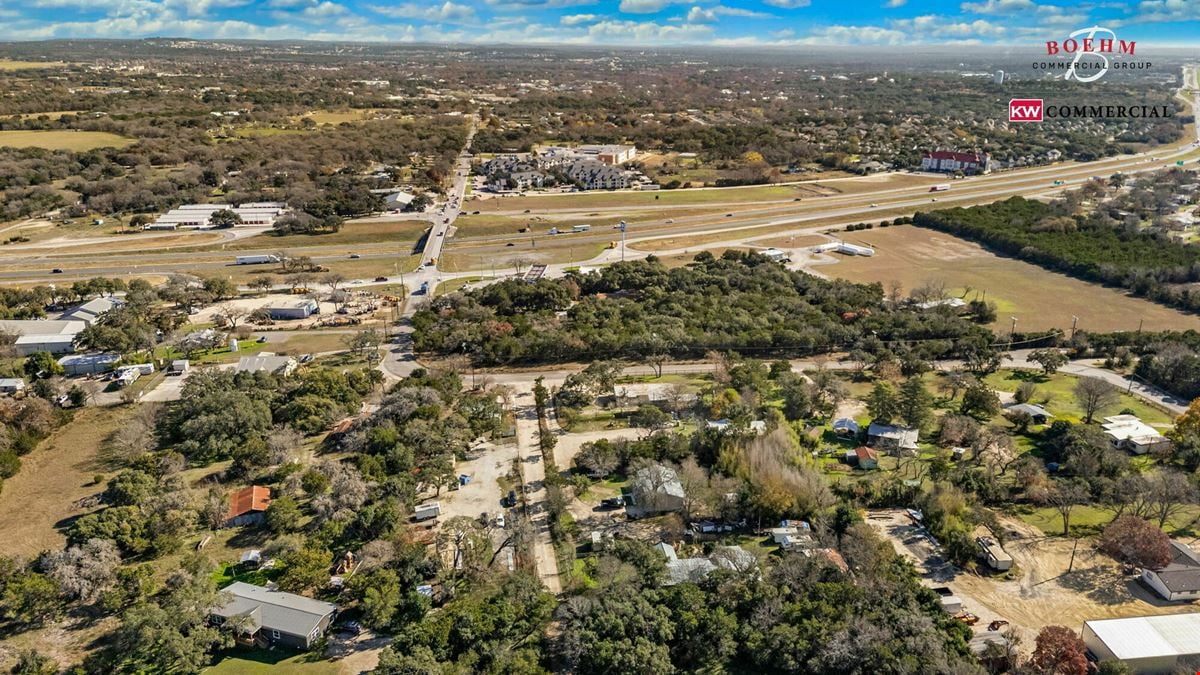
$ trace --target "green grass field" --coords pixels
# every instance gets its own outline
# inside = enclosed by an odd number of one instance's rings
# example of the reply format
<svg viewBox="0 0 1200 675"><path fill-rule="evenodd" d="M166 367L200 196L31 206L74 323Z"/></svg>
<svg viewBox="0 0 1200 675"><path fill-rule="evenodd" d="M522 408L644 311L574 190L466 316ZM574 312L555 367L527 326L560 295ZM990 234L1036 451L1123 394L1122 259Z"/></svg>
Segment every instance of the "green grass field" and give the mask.
<svg viewBox="0 0 1200 675"><path fill-rule="evenodd" d="M1077 377L1060 373L1048 377L1040 372L1025 370L1001 370L983 378L989 386L1002 391L1013 392L1024 381L1032 382L1038 388L1033 401L1040 404L1043 399L1049 398L1049 402L1044 405L1057 418L1079 423L1083 416L1083 411L1075 398L1073 391L1078 381ZM1100 410L1096 416L1097 422L1101 417L1119 414L1122 410L1129 409L1148 424L1170 424L1173 420L1172 416L1162 409L1152 406L1141 399L1121 392L1117 404Z"/></svg>
<svg viewBox="0 0 1200 675"><path fill-rule="evenodd" d="M0 146L23 148L35 147L53 150L85 151L103 147L124 147L134 143L134 139L106 132L97 132L66 130L36 130L32 131L21 130L17 131L0 131Z"/></svg>
<svg viewBox="0 0 1200 675"><path fill-rule="evenodd" d="M260 673L267 673L285 675L333 675L340 672L339 664L323 660L312 660L308 654L286 649L269 650L245 648L236 648L217 655L214 665L202 671L207 675L242 675Z"/></svg>

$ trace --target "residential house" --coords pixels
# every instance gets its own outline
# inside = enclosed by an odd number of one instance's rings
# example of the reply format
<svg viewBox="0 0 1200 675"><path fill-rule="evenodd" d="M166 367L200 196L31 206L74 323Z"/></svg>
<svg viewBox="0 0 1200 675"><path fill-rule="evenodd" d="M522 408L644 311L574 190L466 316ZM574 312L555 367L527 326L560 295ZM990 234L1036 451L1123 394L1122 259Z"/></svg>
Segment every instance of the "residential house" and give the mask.
<svg viewBox="0 0 1200 675"><path fill-rule="evenodd" d="M1034 424L1043 425L1048 423L1054 416L1043 407L1039 405L1028 403L1022 403L1006 406L1005 411L1011 413L1023 413L1029 415Z"/></svg>
<svg viewBox="0 0 1200 675"><path fill-rule="evenodd" d="M871 470L878 469L878 453L873 449L866 446L862 446L847 453L848 458L852 458L853 463L860 469L865 470Z"/></svg>
<svg viewBox="0 0 1200 675"><path fill-rule="evenodd" d="M840 418L833 423L832 428L835 433L840 436L849 437L857 436L860 429L859 425L855 420L848 418Z"/></svg>
<svg viewBox="0 0 1200 675"><path fill-rule="evenodd" d="M22 378L0 378L0 394L7 394L11 395L19 393L25 390L26 384Z"/></svg>
<svg viewBox="0 0 1200 675"><path fill-rule="evenodd" d="M258 355L241 357L236 368L236 372L266 372L287 377L292 374L298 366L297 359L286 356L279 356L272 353L261 353Z"/></svg>
<svg viewBox="0 0 1200 675"><path fill-rule="evenodd" d="M809 523L802 521L789 521L785 520L777 527L768 529L766 533L771 536L773 542L785 551L808 548L812 547L815 543Z"/></svg>
<svg viewBox="0 0 1200 675"><path fill-rule="evenodd" d="M261 486L249 486L237 490L230 495L228 508L225 520L226 526L240 526L261 523L265 516L266 511L271 501L271 491L269 487Z"/></svg>
<svg viewBox="0 0 1200 675"><path fill-rule="evenodd" d="M913 453L918 449L919 430L911 428L873 423L868 428L868 436L867 445L874 447L890 450L897 449L902 452Z"/></svg>
<svg viewBox="0 0 1200 675"><path fill-rule="evenodd" d="M1108 661L1120 661L1133 673L1140 675L1155 675L1176 672L1181 665L1186 673L1196 670L1188 667L1200 654L1200 612L1187 613L1086 621L1082 630L1082 638L1091 658L1100 663Z"/></svg>
<svg viewBox="0 0 1200 675"><path fill-rule="evenodd" d="M1163 599L1170 601L1194 600L1200 598L1200 555L1193 551L1190 546L1181 541L1171 541L1172 561L1160 569L1143 569L1141 580Z"/></svg>
<svg viewBox="0 0 1200 675"><path fill-rule="evenodd" d="M725 569L737 572L750 572L758 566L758 560L753 554L738 546L717 546L709 557L679 558L673 546L661 542L655 548L666 557L667 576L662 585L668 586L686 582L698 582L717 569Z"/></svg>
<svg viewBox="0 0 1200 675"><path fill-rule="evenodd" d="M1101 426L1104 432L1109 438L1110 443L1114 449L1123 449L1135 454L1145 454L1150 451L1169 447L1170 441L1154 428L1148 425L1134 415L1123 414L1104 418Z"/></svg>
<svg viewBox="0 0 1200 675"><path fill-rule="evenodd" d="M238 620L238 637L245 641L266 646L279 645L306 650L318 641L331 624L338 610L337 605L294 594L241 582L236 582L221 590L231 598L226 604L212 610L211 619L214 624L221 625L232 619Z"/></svg>
<svg viewBox="0 0 1200 675"><path fill-rule="evenodd" d="M682 511L684 504L685 494L682 484L674 470L664 466L655 464L637 471L630 483L631 499L627 501L626 510L630 518L637 518L665 513Z"/></svg>

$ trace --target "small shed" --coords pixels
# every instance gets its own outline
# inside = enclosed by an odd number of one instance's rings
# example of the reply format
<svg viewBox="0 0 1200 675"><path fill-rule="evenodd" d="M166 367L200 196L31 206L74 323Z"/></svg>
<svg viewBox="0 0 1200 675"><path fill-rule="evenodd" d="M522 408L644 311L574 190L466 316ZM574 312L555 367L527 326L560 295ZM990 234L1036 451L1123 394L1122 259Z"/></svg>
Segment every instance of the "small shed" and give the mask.
<svg viewBox="0 0 1200 675"><path fill-rule="evenodd" d="M856 421L850 418L840 418L833 423L832 428L835 433L840 436L850 437L855 436L859 433L860 427Z"/></svg>
<svg viewBox="0 0 1200 675"><path fill-rule="evenodd" d="M440 516L440 502L431 502L416 507L413 516L413 520L418 521L430 520Z"/></svg>
<svg viewBox="0 0 1200 675"><path fill-rule="evenodd" d="M176 359L171 362L167 370L167 375L184 375L190 368L190 362L186 359Z"/></svg>
<svg viewBox="0 0 1200 675"><path fill-rule="evenodd" d="M104 353L89 353L87 354L75 354L62 357L59 362L67 376L79 376L100 374L111 371L120 360L120 354Z"/></svg>
<svg viewBox="0 0 1200 675"><path fill-rule="evenodd" d="M226 526L240 526L261 523L265 516L265 512L271 501L271 491L269 487L261 486L249 486L238 490L230 495L229 506L226 516Z"/></svg>
<svg viewBox="0 0 1200 675"><path fill-rule="evenodd" d="M20 378L0 378L0 394L16 394L23 391L26 387L26 384L24 380Z"/></svg>

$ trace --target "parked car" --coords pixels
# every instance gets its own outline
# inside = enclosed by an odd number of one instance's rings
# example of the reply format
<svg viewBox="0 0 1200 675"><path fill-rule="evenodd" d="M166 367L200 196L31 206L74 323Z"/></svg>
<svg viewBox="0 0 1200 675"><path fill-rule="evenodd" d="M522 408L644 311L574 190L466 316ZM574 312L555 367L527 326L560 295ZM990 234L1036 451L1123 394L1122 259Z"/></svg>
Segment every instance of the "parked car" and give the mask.
<svg viewBox="0 0 1200 675"><path fill-rule="evenodd" d="M601 506L605 508L611 508L615 509L625 506L625 502L624 497L619 496L617 497L602 499Z"/></svg>
<svg viewBox="0 0 1200 675"><path fill-rule="evenodd" d="M308 353L302 355L298 358L299 363L307 363L311 362L314 358L313 354Z"/></svg>
<svg viewBox="0 0 1200 675"><path fill-rule="evenodd" d="M515 507L517 502L516 493L514 490L510 490L506 496L502 500L502 505L510 508Z"/></svg>
<svg viewBox="0 0 1200 675"><path fill-rule="evenodd" d="M506 524L506 520L504 514L499 514L495 519L495 526L498 528L505 528Z"/></svg>
<svg viewBox="0 0 1200 675"><path fill-rule="evenodd" d="M337 631L339 635L354 637L360 635L362 631L362 625L357 621L349 621L339 627Z"/></svg>

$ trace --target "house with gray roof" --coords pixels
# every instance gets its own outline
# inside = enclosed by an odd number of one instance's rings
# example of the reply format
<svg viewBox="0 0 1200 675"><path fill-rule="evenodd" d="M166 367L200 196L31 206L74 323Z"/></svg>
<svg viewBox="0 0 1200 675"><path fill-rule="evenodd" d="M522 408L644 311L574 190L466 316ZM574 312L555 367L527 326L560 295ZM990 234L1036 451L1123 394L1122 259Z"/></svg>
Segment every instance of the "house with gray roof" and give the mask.
<svg viewBox="0 0 1200 675"><path fill-rule="evenodd" d="M333 620L338 610L337 605L294 594L236 581L221 592L230 599L223 605L211 610L211 623L222 625L232 620L237 622L238 638L266 646L281 645L306 650L323 635Z"/></svg>
<svg viewBox="0 0 1200 675"><path fill-rule="evenodd" d="M248 372L253 373L262 371L278 375L287 376L292 374L299 365L295 357L283 356L263 352L258 355L241 357L236 368L236 372Z"/></svg>
<svg viewBox="0 0 1200 675"><path fill-rule="evenodd" d="M681 511L684 505L685 491L675 471L667 467L656 464L638 470L630 482L630 494L626 506L626 512L630 519Z"/></svg>
<svg viewBox="0 0 1200 675"><path fill-rule="evenodd" d="M1194 600L1200 598L1200 556L1188 545L1182 541L1171 540L1172 561L1160 569L1143 569L1141 580L1165 600L1172 601Z"/></svg>

